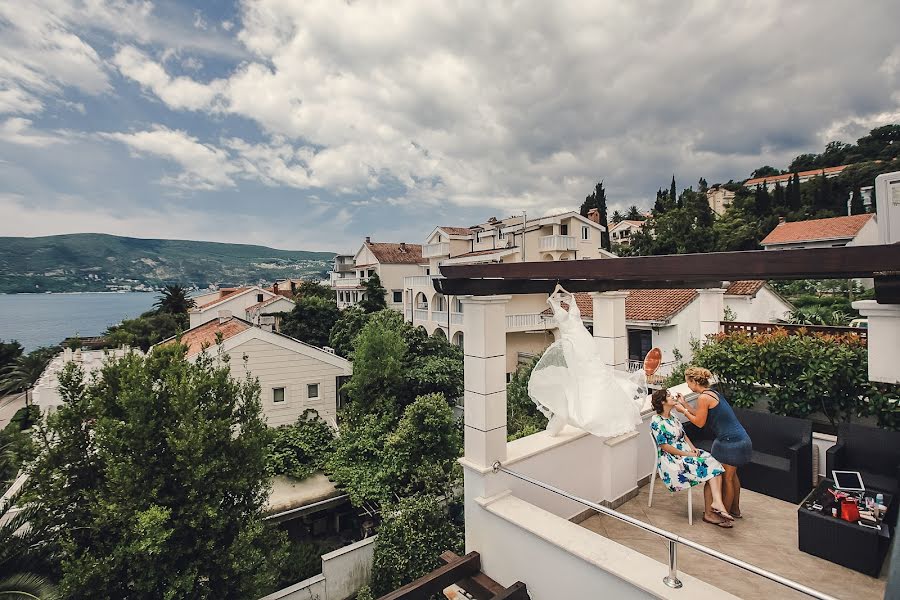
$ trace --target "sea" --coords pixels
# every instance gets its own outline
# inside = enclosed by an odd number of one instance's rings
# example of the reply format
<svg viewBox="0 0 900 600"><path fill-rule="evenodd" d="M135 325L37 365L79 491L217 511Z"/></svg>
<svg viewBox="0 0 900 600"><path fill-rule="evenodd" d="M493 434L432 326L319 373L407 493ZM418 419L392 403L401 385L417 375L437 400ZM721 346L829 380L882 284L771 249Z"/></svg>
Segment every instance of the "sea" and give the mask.
<svg viewBox="0 0 900 600"><path fill-rule="evenodd" d="M86 337L100 335L110 326L118 323L127 318L133 318L150 309L158 297L157 293L141 292L99 293L23 294L0 294L0 341L17 340L27 352L42 346L54 345L71 336Z"/></svg>

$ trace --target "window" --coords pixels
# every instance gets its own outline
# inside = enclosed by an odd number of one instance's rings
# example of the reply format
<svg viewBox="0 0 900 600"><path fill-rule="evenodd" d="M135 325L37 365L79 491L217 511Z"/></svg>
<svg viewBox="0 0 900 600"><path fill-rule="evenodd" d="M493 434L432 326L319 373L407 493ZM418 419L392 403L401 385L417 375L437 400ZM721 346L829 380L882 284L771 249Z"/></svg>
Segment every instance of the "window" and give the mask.
<svg viewBox="0 0 900 600"><path fill-rule="evenodd" d="M371 269L369 270L368 271L368 276L370 277L374 275L375 274L375 270Z"/></svg>
<svg viewBox="0 0 900 600"><path fill-rule="evenodd" d="M285 387L279 387L277 388L273 388L273 403L283 403L285 400Z"/></svg>
<svg viewBox="0 0 900 600"><path fill-rule="evenodd" d="M560 235L564 236L568 235L568 224L564 224L560 226Z"/></svg>
<svg viewBox="0 0 900 600"><path fill-rule="evenodd" d="M319 396L319 384L308 384L307 387L308 392L307 397L311 399L318 398Z"/></svg>
<svg viewBox="0 0 900 600"><path fill-rule="evenodd" d="M263 302L264 298L263 294L257 294L256 299L257 297L257 303L262 302Z"/></svg>
<svg viewBox="0 0 900 600"><path fill-rule="evenodd" d="M634 361L642 361L652 347L652 332L649 330L628 329L628 346L629 360Z"/></svg>
<svg viewBox="0 0 900 600"><path fill-rule="evenodd" d="M397 290L393 291L393 302L395 303L399 303L403 302L402 291L395 291Z"/></svg>
<svg viewBox="0 0 900 600"><path fill-rule="evenodd" d="M582 226L582 237L581 235L582 240L589 240L590 238L590 234L589 227L587 226Z"/></svg>

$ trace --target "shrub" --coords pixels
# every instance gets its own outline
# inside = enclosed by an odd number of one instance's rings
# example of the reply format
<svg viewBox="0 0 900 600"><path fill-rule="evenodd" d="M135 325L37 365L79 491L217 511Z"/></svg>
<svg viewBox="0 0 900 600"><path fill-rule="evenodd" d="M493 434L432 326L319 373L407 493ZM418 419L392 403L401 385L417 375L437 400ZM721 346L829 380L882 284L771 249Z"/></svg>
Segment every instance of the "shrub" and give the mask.
<svg viewBox="0 0 900 600"><path fill-rule="evenodd" d="M270 431L271 438L268 449L268 467L274 475L285 475L301 480L324 468L325 463L333 451L334 437L333 431L319 416L315 410L307 409L298 419L295 424L282 426Z"/></svg>

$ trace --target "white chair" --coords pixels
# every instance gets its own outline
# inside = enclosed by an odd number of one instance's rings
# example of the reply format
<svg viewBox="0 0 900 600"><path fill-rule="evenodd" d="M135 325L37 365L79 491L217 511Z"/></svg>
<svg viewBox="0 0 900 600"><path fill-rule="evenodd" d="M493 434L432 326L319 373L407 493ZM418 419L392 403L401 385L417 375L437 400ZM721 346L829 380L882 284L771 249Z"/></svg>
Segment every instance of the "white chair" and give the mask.
<svg viewBox="0 0 900 600"><path fill-rule="evenodd" d="M651 476L649 493L648 508L652 506L653 495L657 474L657 465L655 462ZM687 508L689 525L692 525L692 487L687 488L688 496L688 510ZM658 454L660 451L656 444L655 440L652 440L654 445L654 449L657 454L657 462L659 457ZM670 491L673 495L675 493Z"/></svg>

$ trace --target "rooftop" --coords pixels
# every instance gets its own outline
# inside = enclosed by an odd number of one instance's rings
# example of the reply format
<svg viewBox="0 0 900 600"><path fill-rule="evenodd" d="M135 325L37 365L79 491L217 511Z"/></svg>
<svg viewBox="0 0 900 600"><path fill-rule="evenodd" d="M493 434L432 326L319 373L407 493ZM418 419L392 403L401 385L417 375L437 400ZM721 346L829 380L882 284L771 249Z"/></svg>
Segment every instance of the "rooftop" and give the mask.
<svg viewBox="0 0 900 600"><path fill-rule="evenodd" d="M853 239L873 216L873 214L861 214L857 215L811 220L779 223L761 242L762 246L822 240L843 239Z"/></svg>
<svg viewBox="0 0 900 600"><path fill-rule="evenodd" d="M626 321L635 321L662 322L669 320L685 308L699 295L695 289L643 289L629 291L625 301ZM593 319L593 300L588 292L579 292L574 294L578 308L583 318L588 319ZM552 310L546 309L543 314L551 314ZM568 308L568 303L561 303Z"/></svg>
<svg viewBox="0 0 900 600"><path fill-rule="evenodd" d="M252 327L252 324L236 317L230 317L221 323L219 319L215 319L186 331L181 335L180 342L188 348L187 355L191 356L200 352L205 348L214 346L218 340L224 340L234 336ZM174 337L159 343L160 346L176 343L177 338Z"/></svg>
<svg viewBox="0 0 900 600"><path fill-rule="evenodd" d="M380 264L418 264L423 260L422 255L422 246L419 244L372 242L367 242L366 245L376 258Z"/></svg>
<svg viewBox="0 0 900 600"><path fill-rule="evenodd" d="M765 285L765 281L761 280L741 280L731 282L729 286L726 288L725 295L742 296L755 296Z"/></svg>
<svg viewBox="0 0 900 600"><path fill-rule="evenodd" d="M753 186L759 184L764 184L780 182L786 182L792 178L794 173L785 174L748 179L744 182L744 186ZM809 177L820 175L828 175L840 173L850 165L841 165L843 166L828 167L804 171L796 173L800 178Z"/></svg>

